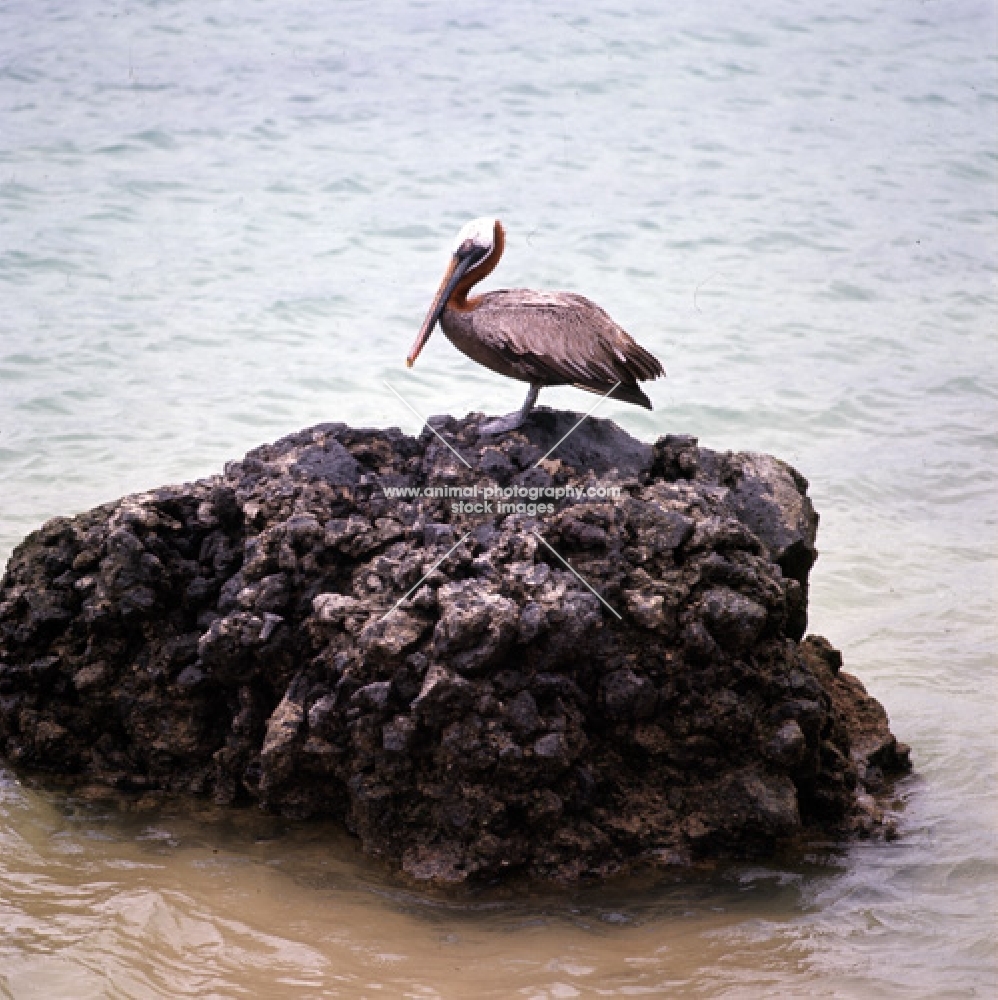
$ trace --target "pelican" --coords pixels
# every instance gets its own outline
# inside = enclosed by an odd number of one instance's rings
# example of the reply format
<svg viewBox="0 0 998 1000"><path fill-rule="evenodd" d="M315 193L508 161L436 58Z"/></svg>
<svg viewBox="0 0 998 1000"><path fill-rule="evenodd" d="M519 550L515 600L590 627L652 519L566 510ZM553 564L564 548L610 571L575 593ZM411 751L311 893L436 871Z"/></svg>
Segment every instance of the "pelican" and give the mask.
<svg viewBox="0 0 998 1000"><path fill-rule="evenodd" d="M492 435L514 430L525 422L543 386L569 385L652 409L651 402L637 383L664 375L661 363L612 320L603 309L581 295L564 292L542 292L525 289L499 290L468 298L470 290L496 268L505 247L505 230L497 218L478 218L466 224L458 234L446 272L408 356L407 365L411 369L438 321L450 342L471 359L500 374L528 383L530 387L521 409L482 426L482 433Z"/></svg>

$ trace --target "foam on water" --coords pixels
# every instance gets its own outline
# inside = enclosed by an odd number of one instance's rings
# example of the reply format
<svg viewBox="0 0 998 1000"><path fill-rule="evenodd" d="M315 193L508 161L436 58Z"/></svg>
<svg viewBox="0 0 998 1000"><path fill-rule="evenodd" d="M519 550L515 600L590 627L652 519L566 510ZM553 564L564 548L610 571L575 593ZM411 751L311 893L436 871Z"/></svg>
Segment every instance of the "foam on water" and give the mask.
<svg viewBox="0 0 998 1000"><path fill-rule="evenodd" d="M322 419L418 428L416 419L382 384L388 378L422 413L513 410L522 390L467 361L436 334L410 373L403 364L458 227L476 215L500 216L510 242L493 284L585 292L662 359L670 376L650 387L654 413L608 402L600 409L639 436L693 432L708 446L774 451L807 475L822 521L812 592L812 625L843 648L847 663L890 708L895 731L914 748L904 835L898 844L854 848L831 871L734 870L712 885L661 888L655 900L619 898L606 919L569 901L468 913L448 908L434 925L367 876L361 860L288 841L230 841L210 832L150 841L118 819L65 818L48 798L8 782L0 788L0 892L5 930L0 994L33 995L365 995L376 986L413 996L473 995L458 966L481 970L480 996L654 995L979 996L994 988L996 539L996 80L993 4L766 4L548 4L258 3L247 6L11 1L0 12L0 556L43 520L156 484L206 475L252 446ZM541 401L579 409L592 398L556 389ZM315 874L323 862L345 868L339 882Z"/></svg>

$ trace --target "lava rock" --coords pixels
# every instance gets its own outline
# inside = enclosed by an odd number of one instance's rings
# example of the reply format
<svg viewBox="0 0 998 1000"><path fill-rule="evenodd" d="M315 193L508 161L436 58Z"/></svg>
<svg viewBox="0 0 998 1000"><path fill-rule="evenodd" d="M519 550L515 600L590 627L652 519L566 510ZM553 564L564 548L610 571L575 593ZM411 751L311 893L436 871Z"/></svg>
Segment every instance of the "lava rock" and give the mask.
<svg viewBox="0 0 998 1000"><path fill-rule="evenodd" d="M353 831L367 851L413 879L449 885L520 875L569 882L703 858L757 856L812 838L895 835L887 799L893 778L910 768L908 749L891 734L884 710L842 666L841 656L825 639L803 639L817 522L803 476L771 456L711 452L689 436L669 435L649 446L610 422L541 408L520 429L498 438L481 435L481 415L434 418L435 435L322 424L260 447L208 480L149 491L41 526L14 551L0 585L0 751L17 770L163 794L212 796L220 804L250 803L289 817L331 816ZM454 503L477 487L518 491L512 508L465 513ZM555 512L529 512L530 490Z"/></svg>

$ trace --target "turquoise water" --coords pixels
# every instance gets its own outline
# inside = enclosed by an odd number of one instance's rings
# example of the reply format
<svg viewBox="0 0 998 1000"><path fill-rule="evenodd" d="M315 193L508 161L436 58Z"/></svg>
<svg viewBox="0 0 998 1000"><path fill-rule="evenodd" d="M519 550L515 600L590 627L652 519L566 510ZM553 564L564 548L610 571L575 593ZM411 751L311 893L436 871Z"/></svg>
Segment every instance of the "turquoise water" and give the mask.
<svg viewBox="0 0 998 1000"><path fill-rule="evenodd" d="M664 362L669 378L649 386L654 413L608 402L599 409L639 437L691 432L711 447L773 451L805 473L822 520L812 592L812 626L842 647L848 665L888 707L896 733L914 748L901 842L853 849L833 872L737 871L690 889L686 919L669 902L615 902L623 917L588 930L553 903L528 916L443 910L443 929L387 892L342 845L343 890L316 876L315 846L187 831L64 812L56 798L0 782L0 995L400 996L757 995L984 997L998 988L994 948L998 891L995 686L998 480L996 14L993 3L739 4L522 3L49 3L12 1L0 6L0 560L38 523L149 486L207 475L256 444L324 419L418 430L419 420L383 385L386 379L422 413L513 410L523 389L471 364L437 333L410 373L403 363L459 226L474 215L499 215L510 239L491 287L560 288L587 293ZM544 390L541 403L587 409L594 399L572 390ZM204 888L202 855L219 850L223 892ZM226 955L193 969L183 956Z"/></svg>

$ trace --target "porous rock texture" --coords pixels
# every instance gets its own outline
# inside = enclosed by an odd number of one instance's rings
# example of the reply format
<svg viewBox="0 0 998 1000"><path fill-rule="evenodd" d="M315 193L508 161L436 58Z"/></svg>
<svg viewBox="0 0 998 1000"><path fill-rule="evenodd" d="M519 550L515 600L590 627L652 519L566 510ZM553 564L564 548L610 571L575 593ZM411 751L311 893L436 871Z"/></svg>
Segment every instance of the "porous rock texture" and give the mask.
<svg viewBox="0 0 998 1000"><path fill-rule="evenodd" d="M415 879L443 883L488 880L510 873L565 882L698 858L755 856L810 838L893 833L881 802L893 776L908 770L908 749L890 734L885 713L822 638L803 639L817 522L802 476L766 454L716 453L681 435L642 444L608 421L589 418L544 457L581 417L541 407L522 430L495 439L480 436L481 415L435 418L417 439L389 430L323 424L256 449L213 478L127 497L74 517L50 520L14 550L0 588L0 752L21 772L54 772L148 796L191 793L299 817L339 817L369 851ZM501 511L481 494L487 486L574 488L571 497L507 497L505 504L553 503L554 512ZM473 488L479 497L389 497L386 488ZM491 503L492 509L460 514L460 503Z"/></svg>

